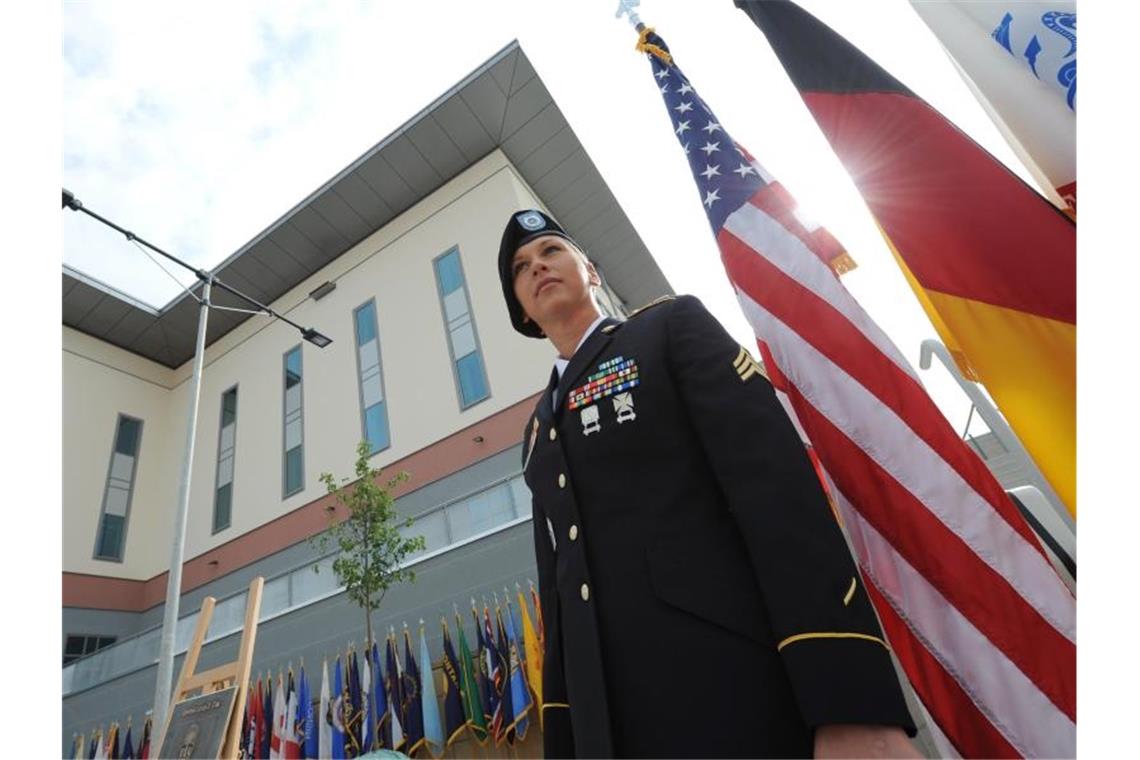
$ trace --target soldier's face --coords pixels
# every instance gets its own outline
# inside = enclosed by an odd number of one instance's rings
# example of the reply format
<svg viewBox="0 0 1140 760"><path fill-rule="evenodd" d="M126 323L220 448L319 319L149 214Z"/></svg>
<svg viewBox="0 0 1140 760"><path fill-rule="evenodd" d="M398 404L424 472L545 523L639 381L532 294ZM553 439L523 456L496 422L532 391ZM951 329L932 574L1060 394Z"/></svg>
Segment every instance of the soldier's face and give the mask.
<svg viewBox="0 0 1140 760"><path fill-rule="evenodd" d="M600 285L600 278L595 268L575 245L561 236L548 235L534 239L518 249L513 257L512 270L515 294L528 318L543 326L573 316L579 309L591 308L593 301L591 287Z"/></svg>

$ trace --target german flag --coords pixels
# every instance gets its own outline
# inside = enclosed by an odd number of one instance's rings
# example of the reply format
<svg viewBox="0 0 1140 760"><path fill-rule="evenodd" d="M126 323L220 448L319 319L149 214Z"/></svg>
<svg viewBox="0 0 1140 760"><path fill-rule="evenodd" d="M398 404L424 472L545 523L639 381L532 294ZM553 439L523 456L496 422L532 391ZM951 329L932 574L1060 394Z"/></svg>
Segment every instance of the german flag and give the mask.
<svg viewBox="0 0 1140 760"><path fill-rule="evenodd" d="M1076 392L1076 224L1001 164L913 92L812 15L787 0L735 0L765 36L865 200L895 258L938 333L967 378L981 380L1067 508L1075 516Z"/></svg>

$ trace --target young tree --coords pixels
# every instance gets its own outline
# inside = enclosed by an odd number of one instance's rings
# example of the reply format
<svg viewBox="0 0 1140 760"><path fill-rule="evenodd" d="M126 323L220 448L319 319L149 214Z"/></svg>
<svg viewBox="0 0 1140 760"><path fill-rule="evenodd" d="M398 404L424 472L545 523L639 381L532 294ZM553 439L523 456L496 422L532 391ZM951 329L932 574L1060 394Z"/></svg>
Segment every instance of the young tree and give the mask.
<svg viewBox="0 0 1140 760"><path fill-rule="evenodd" d="M331 517L329 529L310 540L324 553L332 543L338 550L332 569L339 583L344 585L349 598L365 611L367 643L372 641L371 612L377 608L390 587L400 582L415 582L415 573L401 564L409 554L426 549L424 536L404 537L399 529L411 527L413 519L398 521L391 490L409 477L402 471L382 485L380 481L381 470L369 467L369 459L372 449L368 440L357 445L356 479L344 478L338 487L331 473L321 473L320 479L340 503L348 508L348 517L338 521L335 513Z"/></svg>

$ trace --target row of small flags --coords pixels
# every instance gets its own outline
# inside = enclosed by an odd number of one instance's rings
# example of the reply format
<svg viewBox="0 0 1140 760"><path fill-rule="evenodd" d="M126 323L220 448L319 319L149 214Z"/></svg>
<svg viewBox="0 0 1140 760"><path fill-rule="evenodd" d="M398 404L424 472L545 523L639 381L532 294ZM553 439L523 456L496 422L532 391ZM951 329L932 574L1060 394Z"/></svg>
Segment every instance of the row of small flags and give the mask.
<svg viewBox="0 0 1140 760"><path fill-rule="evenodd" d="M504 604L494 595L494 612L484 599L481 613L472 597L471 613L475 634L470 647L458 606L453 609L457 642L453 641L447 619L441 616L443 692L437 695L422 619L419 634L419 663L405 622L403 661L394 627L385 639L383 661L379 644L374 640L359 653L351 646L343 658L337 654L330 672L328 661L322 662L320 696L314 701L303 663L298 673L270 675L251 684L243 718L240 756L246 758L292 759L317 758L354 758L379 749L394 749L412 757L441 758L448 747L468 733L478 745L512 746L526 738L533 710L541 723L541 677L544 630L538 596L532 583L533 621L521 588L516 583L517 611L506 590Z"/></svg>
<svg viewBox="0 0 1140 760"><path fill-rule="evenodd" d="M105 734L101 726L93 731L89 739L83 734L78 734L74 737L72 759L77 760L133 760L150 757L151 747L152 720L149 716L146 720L136 748L132 736L131 718L128 717L125 734L121 735L119 723L113 722Z"/></svg>

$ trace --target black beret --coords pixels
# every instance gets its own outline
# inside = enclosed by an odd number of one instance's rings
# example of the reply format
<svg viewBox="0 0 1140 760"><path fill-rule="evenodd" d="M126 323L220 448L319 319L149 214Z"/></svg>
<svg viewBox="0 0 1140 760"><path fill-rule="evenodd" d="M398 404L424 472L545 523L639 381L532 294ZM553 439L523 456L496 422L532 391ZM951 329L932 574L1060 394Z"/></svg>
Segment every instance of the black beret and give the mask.
<svg viewBox="0 0 1140 760"><path fill-rule="evenodd" d="M573 243L576 242L555 221L541 211L533 209L515 211L511 216L504 230L500 246L498 260L499 273L505 300L507 304L513 327L520 333L529 337L540 338L545 337L540 327L532 320L524 322L524 311L514 292L512 269L513 257L518 248L538 237L549 235L557 235Z"/></svg>

